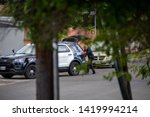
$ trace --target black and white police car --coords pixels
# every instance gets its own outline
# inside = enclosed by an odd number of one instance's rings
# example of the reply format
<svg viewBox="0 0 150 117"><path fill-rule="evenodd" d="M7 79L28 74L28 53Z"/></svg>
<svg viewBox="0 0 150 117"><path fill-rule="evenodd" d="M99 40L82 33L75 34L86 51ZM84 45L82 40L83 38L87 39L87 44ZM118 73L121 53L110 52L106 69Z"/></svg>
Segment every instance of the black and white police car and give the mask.
<svg viewBox="0 0 150 117"><path fill-rule="evenodd" d="M14 75L23 75L27 78L31 79L36 77L36 65L35 48L34 44L27 44L19 50L11 55L5 56L1 56L0 59L0 75L1 75L5 78L10 78ZM79 70L77 68L78 65L86 63L85 62L85 60L83 52L79 45L77 43L65 42L59 42L58 45L58 66L59 72L68 72L70 76L71 75L77 75L79 74Z"/></svg>

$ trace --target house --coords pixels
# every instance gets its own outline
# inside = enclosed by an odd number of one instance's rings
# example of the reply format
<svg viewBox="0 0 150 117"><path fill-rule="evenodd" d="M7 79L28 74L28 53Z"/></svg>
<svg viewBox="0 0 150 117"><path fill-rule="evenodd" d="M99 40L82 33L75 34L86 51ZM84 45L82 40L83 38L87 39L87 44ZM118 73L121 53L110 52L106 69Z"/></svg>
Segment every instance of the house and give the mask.
<svg viewBox="0 0 150 117"><path fill-rule="evenodd" d="M17 50L21 48L24 44L24 31L20 29L15 25L14 26L14 21L13 17L0 16L0 56L2 55L6 55L11 54L13 49L16 51Z"/></svg>

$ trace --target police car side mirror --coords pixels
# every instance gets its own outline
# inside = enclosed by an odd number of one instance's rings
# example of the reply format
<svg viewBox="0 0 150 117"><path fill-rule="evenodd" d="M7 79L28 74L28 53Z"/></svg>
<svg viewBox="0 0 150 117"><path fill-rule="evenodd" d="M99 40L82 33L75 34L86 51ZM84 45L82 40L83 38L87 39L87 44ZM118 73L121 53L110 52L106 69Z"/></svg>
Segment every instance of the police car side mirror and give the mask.
<svg viewBox="0 0 150 117"><path fill-rule="evenodd" d="M13 54L15 54L15 50L13 48L12 50Z"/></svg>

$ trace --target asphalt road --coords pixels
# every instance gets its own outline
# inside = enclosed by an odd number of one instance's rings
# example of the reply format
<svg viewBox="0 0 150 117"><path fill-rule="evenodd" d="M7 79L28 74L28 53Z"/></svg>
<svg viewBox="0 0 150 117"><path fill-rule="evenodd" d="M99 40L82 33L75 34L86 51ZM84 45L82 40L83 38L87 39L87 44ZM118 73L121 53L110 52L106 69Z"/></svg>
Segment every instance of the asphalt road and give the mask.
<svg viewBox="0 0 150 117"><path fill-rule="evenodd" d="M104 79L103 75L109 74L108 73L114 70L110 68L106 69L107 68L104 69L96 69L96 74L88 73L90 74L75 76L68 76L68 74L67 73L63 73L59 74L60 82L60 99L63 100L120 100L122 99L117 79L115 77L111 82ZM0 75L0 100L32 100L36 99L36 86L35 84L36 80L34 79L26 79L22 76L15 76L11 79L3 79ZM133 99L138 100L149 100L150 98L150 86L147 85L148 79L142 80L139 79L134 77L132 81L131 80L131 85L133 97Z"/></svg>

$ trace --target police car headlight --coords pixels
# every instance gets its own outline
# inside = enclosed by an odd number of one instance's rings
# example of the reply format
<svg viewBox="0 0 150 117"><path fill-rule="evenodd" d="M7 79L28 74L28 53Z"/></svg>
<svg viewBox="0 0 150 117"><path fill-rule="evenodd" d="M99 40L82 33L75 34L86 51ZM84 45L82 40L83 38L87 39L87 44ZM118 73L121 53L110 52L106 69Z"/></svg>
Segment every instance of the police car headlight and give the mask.
<svg viewBox="0 0 150 117"><path fill-rule="evenodd" d="M23 63L24 62L24 58L18 58L14 60L13 63Z"/></svg>

